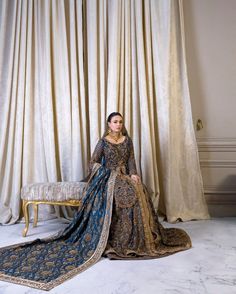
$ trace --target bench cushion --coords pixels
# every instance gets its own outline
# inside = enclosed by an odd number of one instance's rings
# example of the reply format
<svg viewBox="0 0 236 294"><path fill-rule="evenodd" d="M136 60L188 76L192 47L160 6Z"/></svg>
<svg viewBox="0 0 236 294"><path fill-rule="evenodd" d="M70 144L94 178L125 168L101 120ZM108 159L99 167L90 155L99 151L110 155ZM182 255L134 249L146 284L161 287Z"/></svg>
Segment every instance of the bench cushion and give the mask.
<svg viewBox="0 0 236 294"><path fill-rule="evenodd" d="M86 182L55 182L53 183L37 183L29 184L25 186L21 189L21 197L23 200L34 201L60 201L77 200L81 200L87 184Z"/></svg>

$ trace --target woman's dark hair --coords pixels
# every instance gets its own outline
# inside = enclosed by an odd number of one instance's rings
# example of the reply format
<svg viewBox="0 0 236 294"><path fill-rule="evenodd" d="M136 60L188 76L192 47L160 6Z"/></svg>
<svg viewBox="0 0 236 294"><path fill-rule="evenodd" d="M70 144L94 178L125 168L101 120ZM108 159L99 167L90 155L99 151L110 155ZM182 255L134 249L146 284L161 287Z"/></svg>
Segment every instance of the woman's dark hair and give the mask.
<svg viewBox="0 0 236 294"><path fill-rule="evenodd" d="M118 112L114 112L110 113L110 114L107 119L107 122L111 122L111 119L115 116L119 116L123 118L123 116Z"/></svg>

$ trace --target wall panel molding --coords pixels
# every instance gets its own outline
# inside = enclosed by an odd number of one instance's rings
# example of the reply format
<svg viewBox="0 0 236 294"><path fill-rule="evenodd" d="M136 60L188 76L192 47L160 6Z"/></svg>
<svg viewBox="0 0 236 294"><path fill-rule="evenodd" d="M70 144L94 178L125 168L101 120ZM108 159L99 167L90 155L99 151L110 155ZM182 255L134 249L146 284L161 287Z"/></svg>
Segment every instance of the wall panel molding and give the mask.
<svg viewBox="0 0 236 294"><path fill-rule="evenodd" d="M216 185L204 185L204 193L207 194L214 194L231 195L235 195L235 199L236 197L236 185L220 185L222 186Z"/></svg>
<svg viewBox="0 0 236 294"><path fill-rule="evenodd" d="M213 194L205 194L205 198L208 205L234 205L236 210L236 194L232 195L232 194ZM235 215L236 215L236 211L235 211Z"/></svg>
<svg viewBox="0 0 236 294"><path fill-rule="evenodd" d="M201 167L216 168L236 168L236 160L212 160L204 159L200 159L200 165Z"/></svg>
<svg viewBox="0 0 236 294"><path fill-rule="evenodd" d="M198 151L201 152L236 152L236 137L230 137L232 138L224 137L216 138L206 137L204 138L197 138Z"/></svg>
<svg viewBox="0 0 236 294"><path fill-rule="evenodd" d="M236 177L236 170L234 173L234 169L236 168L236 151L236 137L229 138L227 137L213 138L209 137L205 138L197 138L197 142L200 160L200 165L202 169L207 169L213 172L213 170L218 169L221 174L225 175L225 179L230 176L232 176L232 170ZM220 214L225 215L228 215L228 210L234 210L233 207L235 207L235 216L236 214L236 182L234 185L234 181L222 183L209 184L207 183L211 181L205 175L204 182L204 194L208 205L216 207L229 207ZM201 154L215 154L213 159L201 158ZM216 170L214 173L218 171ZM216 213L220 213L219 211Z"/></svg>

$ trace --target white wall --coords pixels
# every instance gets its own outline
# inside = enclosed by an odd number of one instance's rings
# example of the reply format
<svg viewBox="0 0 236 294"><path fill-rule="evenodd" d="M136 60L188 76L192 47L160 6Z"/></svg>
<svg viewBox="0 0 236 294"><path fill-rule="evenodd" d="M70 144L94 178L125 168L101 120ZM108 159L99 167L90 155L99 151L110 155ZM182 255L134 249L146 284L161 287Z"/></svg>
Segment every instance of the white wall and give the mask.
<svg viewBox="0 0 236 294"><path fill-rule="evenodd" d="M205 192L207 200L210 205L210 209L214 215L236 215L236 0L183 0L184 10L187 63L189 79L190 92L194 122L196 126L197 119L201 119L203 123L203 129L196 131Z"/></svg>

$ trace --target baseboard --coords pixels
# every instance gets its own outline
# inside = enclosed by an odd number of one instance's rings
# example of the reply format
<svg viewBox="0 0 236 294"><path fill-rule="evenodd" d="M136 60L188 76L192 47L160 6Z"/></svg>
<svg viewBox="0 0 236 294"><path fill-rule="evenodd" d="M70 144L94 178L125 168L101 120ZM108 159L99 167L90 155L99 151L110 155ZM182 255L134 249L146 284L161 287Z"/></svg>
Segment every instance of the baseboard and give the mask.
<svg viewBox="0 0 236 294"><path fill-rule="evenodd" d="M208 203L210 204L214 204L225 205L236 204L236 185L231 183L232 184L216 185L204 185L204 191L205 197Z"/></svg>
<svg viewBox="0 0 236 294"><path fill-rule="evenodd" d="M213 217L236 217L236 204L234 205L220 205L208 204L208 208L210 216Z"/></svg>
<svg viewBox="0 0 236 294"><path fill-rule="evenodd" d="M234 190L219 190L215 191L211 190L205 190L205 197L211 217L235 217L236 215L236 191Z"/></svg>

